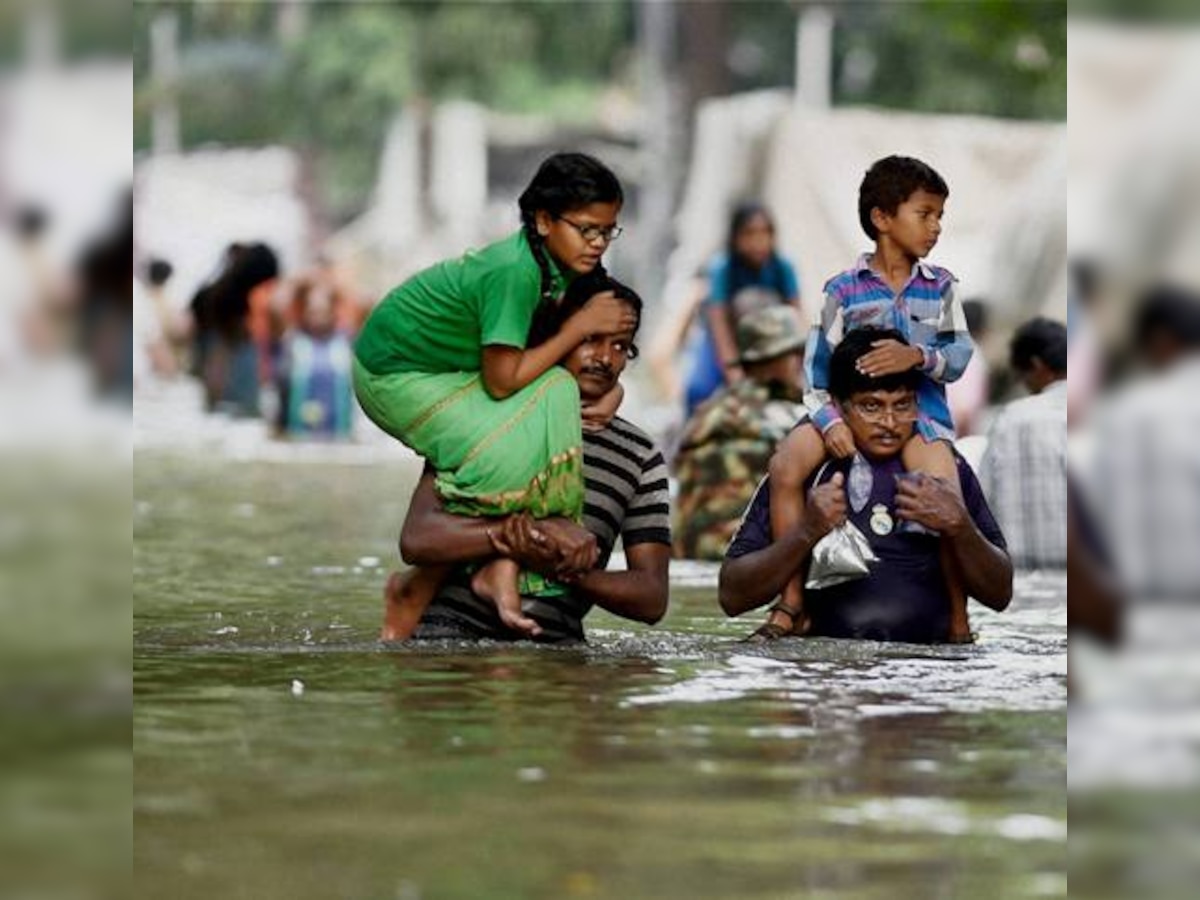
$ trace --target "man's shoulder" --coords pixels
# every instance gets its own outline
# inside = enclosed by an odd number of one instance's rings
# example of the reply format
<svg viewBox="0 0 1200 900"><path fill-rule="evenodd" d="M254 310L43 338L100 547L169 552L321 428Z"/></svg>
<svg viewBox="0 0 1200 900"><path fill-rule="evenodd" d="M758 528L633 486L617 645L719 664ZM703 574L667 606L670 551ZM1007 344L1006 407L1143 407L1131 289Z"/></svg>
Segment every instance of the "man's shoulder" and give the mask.
<svg viewBox="0 0 1200 900"><path fill-rule="evenodd" d="M583 432L585 452L590 445L614 450L632 462L636 462L644 468L653 461L655 457L661 458L661 451L656 441L641 427L619 416L615 416L608 426L599 432Z"/></svg>

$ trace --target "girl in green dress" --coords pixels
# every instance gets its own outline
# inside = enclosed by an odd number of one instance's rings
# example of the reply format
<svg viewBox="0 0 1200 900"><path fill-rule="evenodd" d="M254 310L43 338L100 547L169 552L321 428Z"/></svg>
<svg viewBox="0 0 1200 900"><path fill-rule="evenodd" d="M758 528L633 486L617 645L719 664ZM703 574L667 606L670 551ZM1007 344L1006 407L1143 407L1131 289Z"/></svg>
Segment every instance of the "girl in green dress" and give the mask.
<svg viewBox="0 0 1200 900"><path fill-rule="evenodd" d="M355 347L354 382L357 400L374 423L424 457L437 472L436 488L446 510L466 516L501 516L524 511L535 517L563 516L580 520L583 502L581 412L577 383L556 363L592 333L627 330L634 325L629 307L608 293L594 297L549 340L533 349L524 346L538 304L555 305L573 277L598 269L603 252L620 231L616 221L624 199L619 181L605 165L585 154L563 153L547 158L519 199L522 227L512 236L421 271L391 291L366 320ZM398 591L390 591L382 637L387 641L409 637L445 574L442 568L415 569ZM502 557L482 567L473 578L472 589L496 603L503 622L511 628L535 637L539 626L520 611L520 567ZM526 590L546 588L535 581Z"/></svg>

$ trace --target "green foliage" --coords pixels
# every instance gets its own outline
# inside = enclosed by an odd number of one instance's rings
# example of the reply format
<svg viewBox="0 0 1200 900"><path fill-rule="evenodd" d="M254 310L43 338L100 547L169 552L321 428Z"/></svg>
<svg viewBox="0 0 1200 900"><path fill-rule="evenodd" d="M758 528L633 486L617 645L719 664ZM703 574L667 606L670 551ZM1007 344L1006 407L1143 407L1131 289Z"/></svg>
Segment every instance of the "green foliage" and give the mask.
<svg viewBox="0 0 1200 900"><path fill-rule="evenodd" d="M313 3L305 35L287 46L277 35L277 10L272 3L138 3L134 4L135 148L146 148L153 91L149 78L149 27L153 16L168 8L177 14L183 59L179 92L185 147L204 143L251 144L283 141L302 146L313 162L327 208L336 220L355 214L367 198L389 122L404 105L464 97L501 111L541 113L563 123L578 124L593 120L597 100L608 85L633 77L636 46L633 0L541 2L430 0L418 3ZM1061 0L977 0L973 2L909 1L835 4L835 102L939 112L1062 119L1066 108L1066 4ZM729 69L728 87L733 90L792 85L797 4L791 0L744 0L725 9L725 52L702 60L703 65Z"/></svg>
<svg viewBox="0 0 1200 900"><path fill-rule="evenodd" d="M849 54L874 61L874 74L867 83L856 86L850 78L838 77L836 100L932 112L981 114L1008 117L1066 119L1066 3L1061 0L1016 3L1011 0L980 0L970 3L927 0L923 2L846 7L841 13L835 54L842 75Z"/></svg>
<svg viewBox="0 0 1200 900"><path fill-rule="evenodd" d="M344 219L363 205L373 180L377 162L390 119L416 94L418 33L415 21L408 11L376 5L353 6L318 18L304 38L287 50L286 85L281 101L286 113L284 134L309 149L318 168L325 203L335 218Z"/></svg>

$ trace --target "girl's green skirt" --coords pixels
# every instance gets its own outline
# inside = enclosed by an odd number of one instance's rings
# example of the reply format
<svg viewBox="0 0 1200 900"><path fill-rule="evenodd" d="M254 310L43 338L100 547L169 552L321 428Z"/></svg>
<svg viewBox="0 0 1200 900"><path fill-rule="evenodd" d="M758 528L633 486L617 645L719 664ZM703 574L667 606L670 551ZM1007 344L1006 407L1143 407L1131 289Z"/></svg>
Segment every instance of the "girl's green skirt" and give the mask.
<svg viewBox="0 0 1200 900"><path fill-rule="evenodd" d="M584 497L580 403L577 383L566 370L556 366L504 401L488 396L479 372L430 373L410 372L376 376L355 359L354 388L362 408L375 424L425 458L437 472L436 488L448 512L474 516L499 516L524 511L537 518L562 516L581 521Z"/></svg>

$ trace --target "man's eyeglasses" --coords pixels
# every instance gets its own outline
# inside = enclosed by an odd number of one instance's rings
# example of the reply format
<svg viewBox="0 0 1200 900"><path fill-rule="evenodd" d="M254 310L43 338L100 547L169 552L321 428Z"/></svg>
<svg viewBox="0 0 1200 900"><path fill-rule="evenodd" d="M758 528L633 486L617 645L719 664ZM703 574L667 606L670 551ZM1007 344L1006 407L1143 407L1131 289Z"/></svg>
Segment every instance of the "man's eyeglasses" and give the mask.
<svg viewBox="0 0 1200 900"><path fill-rule="evenodd" d="M586 243L592 243L599 239L603 239L606 244L616 240L623 232L623 228L618 225L607 226L587 225L580 225L563 216L557 216L556 218L566 223L575 229Z"/></svg>
<svg viewBox="0 0 1200 900"><path fill-rule="evenodd" d="M862 402L849 401L847 405L858 413L864 421L874 424L881 424L890 419L898 423L905 423L915 421L918 417L918 409L915 401L900 401L890 405L873 400Z"/></svg>

